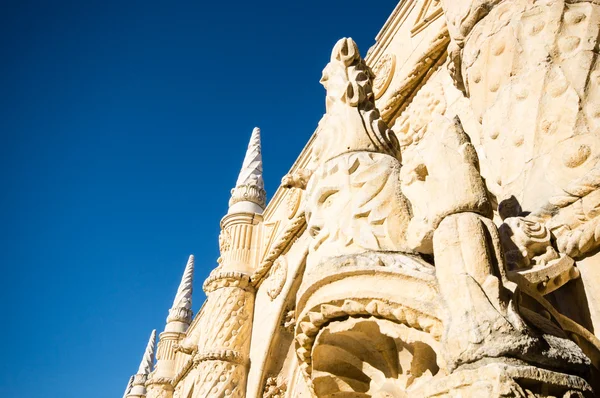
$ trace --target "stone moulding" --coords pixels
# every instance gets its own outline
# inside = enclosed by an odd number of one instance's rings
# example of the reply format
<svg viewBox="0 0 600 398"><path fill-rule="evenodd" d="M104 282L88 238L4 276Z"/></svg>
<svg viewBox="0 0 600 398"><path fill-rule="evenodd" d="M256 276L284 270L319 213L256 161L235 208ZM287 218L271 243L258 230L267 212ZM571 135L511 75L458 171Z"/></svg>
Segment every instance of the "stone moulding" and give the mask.
<svg viewBox="0 0 600 398"><path fill-rule="evenodd" d="M380 108L382 117L387 123L391 124L400 111L405 105L408 100L430 72L432 67L443 57L450 40L448 29L444 26L419 59L415 63L413 67L405 76L402 81L386 101Z"/></svg>
<svg viewBox="0 0 600 398"><path fill-rule="evenodd" d="M148 387L152 385L159 385L166 386L171 392L173 389L173 379L164 377L157 378L151 377L145 384L147 388Z"/></svg>
<svg viewBox="0 0 600 398"><path fill-rule="evenodd" d="M203 288L206 293L209 293L221 288L230 287L235 287L247 290L254 290L250 283L250 276L242 272L230 271L225 272L217 272L209 276L204 283Z"/></svg>
<svg viewBox="0 0 600 398"><path fill-rule="evenodd" d="M230 362L243 365L247 364L247 360L240 352L232 350L212 350L196 354L193 361L195 365L205 361L221 361Z"/></svg>
<svg viewBox="0 0 600 398"><path fill-rule="evenodd" d="M327 260L311 272L309 270L298 293L297 312L298 316L295 330L296 352L305 376L309 379L311 372L311 354L315 340L320 331L332 322L346 319L350 317L371 317L390 321L429 334L438 342L441 338L443 327L436 298L437 288L433 269L421 260L405 255L394 253L366 253L361 255L343 256ZM406 291L421 291L422 299L417 300L391 294L393 290L381 289L383 280L396 291L402 285ZM372 289L376 285L380 289Z"/></svg>
<svg viewBox="0 0 600 398"><path fill-rule="evenodd" d="M261 284L265 277L269 272L273 264L291 245L294 239L302 234L306 225L305 213L302 209L286 226L285 229L280 236L271 247L269 251L259 266L254 272L250 278L252 285L258 288Z"/></svg>
<svg viewBox="0 0 600 398"><path fill-rule="evenodd" d="M247 184L249 185L241 185L236 187L231 190L231 197L229 203L230 207L239 202L246 201L254 203L264 208L266 204L266 191L262 188L255 185Z"/></svg>
<svg viewBox="0 0 600 398"><path fill-rule="evenodd" d="M441 398L462 396L473 397L516 397L520 398L551 397L562 397L566 398L581 397L591 398L595 396L587 382L581 378L521 364L517 365L498 363L487 364L483 363L476 368L461 370L443 378L431 380L421 388L413 392L414 396L425 397L437 397Z"/></svg>
<svg viewBox="0 0 600 398"><path fill-rule="evenodd" d="M177 321L184 322L189 324L191 322L193 315L193 311L184 307L178 307L169 309L169 314L166 322L170 322Z"/></svg>
<svg viewBox="0 0 600 398"><path fill-rule="evenodd" d="M193 367L194 366L195 354L192 354L183 364L180 369L178 373L174 377L172 382L173 386L177 385L189 372Z"/></svg>
<svg viewBox="0 0 600 398"><path fill-rule="evenodd" d="M376 318L389 320L432 335L438 341L441 337L443 327L440 319L398 303L387 302L376 298L355 300L336 300L321 304L306 312L298 323L296 329L296 351L300 360L310 366L311 361L310 355L315 338L321 329L333 321L345 319L349 317L357 317L372 316ZM310 374L309 367L306 372Z"/></svg>

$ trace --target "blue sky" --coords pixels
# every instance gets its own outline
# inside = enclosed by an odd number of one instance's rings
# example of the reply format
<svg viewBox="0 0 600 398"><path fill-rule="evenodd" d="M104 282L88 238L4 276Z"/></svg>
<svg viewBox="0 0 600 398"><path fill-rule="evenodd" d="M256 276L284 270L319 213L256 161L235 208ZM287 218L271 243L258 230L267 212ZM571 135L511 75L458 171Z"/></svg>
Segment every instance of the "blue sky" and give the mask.
<svg viewBox="0 0 600 398"><path fill-rule="evenodd" d="M1 181L0 298L3 319L0 330L3 345L0 363L0 396L13 398L120 397L130 374L135 373L152 327L161 332L189 253L196 256L195 311L205 299L200 285L217 262L219 220L226 212L229 192L235 182L253 126L262 128L264 174L268 196L272 195L315 128L324 111L324 90L318 82L335 41L346 35L356 39L363 56L398 1L385 0L372 3L355 0L256 1L59 1L19 1L4 1L0 18L0 130L3 140L0 150Z"/></svg>

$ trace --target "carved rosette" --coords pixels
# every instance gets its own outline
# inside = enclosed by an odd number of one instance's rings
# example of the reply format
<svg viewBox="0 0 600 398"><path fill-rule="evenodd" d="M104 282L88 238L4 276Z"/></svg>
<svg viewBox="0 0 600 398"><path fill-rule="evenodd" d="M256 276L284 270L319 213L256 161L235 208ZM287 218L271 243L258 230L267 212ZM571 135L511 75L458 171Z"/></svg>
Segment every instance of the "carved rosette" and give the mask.
<svg viewBox="0 0 600 398"><path fill-rule="evenodd" d="M273 300L277 298L281 292L286 282L288 269L287 264L287 259L283 256L281 256L276 259L271 268L269 276L266 281L266 285L267 293L271 300Z"/></svg>
<svg viewBox="0 0 600 398"><path fill-rule="evenodd" d="M298 188L291 188L288 194L287 199L287 204L286 202L288 213L288 219L292 219L297 213L299 209L302 198L302 190Z"/></svg>
<svg viewBox="0 0 600 398"><path fill-rule="evenodd" d="M373 82L373 90L375 95L375 99L379 99L385 92L389 86L392 80L394 75L396 62L396 58L394 54L385 54L379 59L373 68L373 71L375 75Z"/></svg>
<svg viewBox="0 0 600 398"><path fill-rule="evenodd" d="M234 204L239 202L246 201L254 203L263 208L266 206L266 191L262 188L254 184L248 184L244 185L237 186L231 190L231 197L229 201L229 207L233 206Z"/></svg>

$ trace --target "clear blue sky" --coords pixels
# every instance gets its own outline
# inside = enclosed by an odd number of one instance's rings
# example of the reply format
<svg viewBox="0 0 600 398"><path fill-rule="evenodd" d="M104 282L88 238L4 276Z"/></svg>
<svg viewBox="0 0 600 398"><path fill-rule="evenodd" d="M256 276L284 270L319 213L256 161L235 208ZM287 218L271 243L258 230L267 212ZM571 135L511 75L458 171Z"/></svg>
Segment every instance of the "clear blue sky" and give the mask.
<svg viewBox="0 0 600 398"><path fill-rule="evenodd" d="M284 1L46 1L4 0L0 17L0 130L3 140L0 148L1 196L0 299L1 305L0 396L8 398L97 398L120 397L130 375L135 373L152 327L161 332L189 253L196 255L195 311L204 300L201 284L217 261L219 225L254 125L262 128L264 172L267 192L271 196L317 125L324 110L324 90L318 82L334 43L344 35L355 38L364 56L397 1L322 0Z"/></svg>

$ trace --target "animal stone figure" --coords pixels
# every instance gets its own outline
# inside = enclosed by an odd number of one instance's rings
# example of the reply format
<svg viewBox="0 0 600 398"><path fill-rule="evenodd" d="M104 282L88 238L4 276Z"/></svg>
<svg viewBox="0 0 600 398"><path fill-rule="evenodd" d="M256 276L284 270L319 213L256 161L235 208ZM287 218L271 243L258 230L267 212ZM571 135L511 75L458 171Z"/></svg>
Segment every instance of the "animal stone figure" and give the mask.
<svg viewBox="0 0 600 398"><path fill-rule="evenodd" d="M400 190L400 152L397 139L380 117L375 107L372 86L373 74L360 55L353 39L342 39L334 46L330 62L323 71L322 83L327 91L327 113L321 123L313 154L315 163L314 170L306 186L306 212L307 228L313 239L307 261L308 268L318 263L323 257L357 253L368 250L381 251L398 251L408 249L403 238L410 215L410 208ZM295 184L290 178L283 183Z"/></svg>
<svg viewBox="0 0 600 398"><path fill-rule="evenodd" d="M533 265L545 265L550 261L558 259L559 256L552 246L551 241L551 233L545 225L525 217L510 217L505 219L499 230L502 244L508 268L512 270L528 268Z"/></svg>

